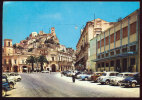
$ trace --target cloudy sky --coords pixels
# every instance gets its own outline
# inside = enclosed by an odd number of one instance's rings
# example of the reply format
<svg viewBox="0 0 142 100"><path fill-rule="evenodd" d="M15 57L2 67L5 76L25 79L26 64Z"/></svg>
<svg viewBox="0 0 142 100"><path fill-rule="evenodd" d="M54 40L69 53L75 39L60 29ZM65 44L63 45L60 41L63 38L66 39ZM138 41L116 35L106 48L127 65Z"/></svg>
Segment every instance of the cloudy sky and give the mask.
<svg viewBox="0 0 142 100"><path fill-rule="evenodd" d="M106 21L110 22L114 22L120 17L124 18L125 17L131 13L139 8L140 8L139 3L140 2L95 2L97 1L91 2L93 1L87 2L61 2L41 1L13 1L9 2L4 2L3 5L3 39L11 39L13 40L13 44L15 43L19 43L20 41L25 39L32 32L38 32L41 30L48 34L51 27L55 27L55 31L58 38L61 44L65 45L67 47L71 47L76 50L76 45L79 39L80 35L80 30L86 23L86 22L90 21L94 19L94 15L95 13L95 18L100 18Z"/></svg>

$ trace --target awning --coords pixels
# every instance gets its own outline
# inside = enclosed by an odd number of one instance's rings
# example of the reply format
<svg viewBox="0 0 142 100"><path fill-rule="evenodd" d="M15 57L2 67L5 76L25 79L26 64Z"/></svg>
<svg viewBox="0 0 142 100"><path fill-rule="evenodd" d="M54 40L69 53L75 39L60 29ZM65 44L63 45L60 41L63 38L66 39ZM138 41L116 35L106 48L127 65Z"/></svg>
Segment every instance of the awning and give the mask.
<svg viewBox="0 0 142 100"><path fill-rule="evenodd" d="M137 54L136 52L128 52L120 54L119 54L112 56L98 59L91 60L94 62L105 60L109 60L114 59L120 57L124 57L131 56Z"/></svg>

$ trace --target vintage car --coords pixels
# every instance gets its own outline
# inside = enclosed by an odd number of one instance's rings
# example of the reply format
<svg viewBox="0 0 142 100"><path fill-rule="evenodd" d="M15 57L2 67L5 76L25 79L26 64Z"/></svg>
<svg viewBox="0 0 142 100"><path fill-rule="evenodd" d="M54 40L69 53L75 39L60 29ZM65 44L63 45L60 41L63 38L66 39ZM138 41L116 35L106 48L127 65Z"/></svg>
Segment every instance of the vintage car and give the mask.
<svg viewBox="0 0 142 100"><path fill-rule="evenodd" d="M91 76L92 75L87 73L85 74L80 75L80 79L84 80L88 80L89 76L90 78Z"/></svg>
<svg viewBox="0 0 142 100"><path fill-rule="evenodd" d="M127 77L130 76L132 76L136 73L126 72L121 72L123 73L119 73L117 76L110 79L110 84L112 85L116 85L121 86L121 81Z"/></svg>
<svg viewBox="0 0 142 100"><path fill-rule="evenodd" d="M136 73L135 75L131 76L128 77L123 80L122 79L121 86L129 87L133 87L132 88L136 87L136 85L140 85L140 73Z"/></svg>
<svg viewBox="0 0 142 100"><path fill-rule="evenodd" d="M7 91L11 90L10 85L9 87L9 83L6 77L4 76L2 76L2 97L5 97L7 92Z"/></svg>
<svg viewBox="0 0 142 100"><path fill-rule="evenodd" d="M98 80L97 80L99 83L109 85L110 83L110 79L113 77L117 76L119 73L120 72L105 72L101 75L103 76L98 77Z"/></svg>
<svg viewBox="0 0 142 100"><path fill-rule="evenodd" d="M9 85L11 89L14 89L14 87L16 83L13 78L6 75L7 74L2 74L3 79L5 77L8 81Z"/></svg>
<svg viewBox="0 0 142 100"><path fill-rule="evenodd" d="M97 82L98 77L99 77L105 72L94 72L91 76L91 81Z"/></svg>
<svg viewBox="0 0 142 100"><path fill-rule="evenodd" d="M15 77L16 81L21 81L22 78L21 78L20 74L16 73L12 73L14 72L10 73L9 74L9 75Z"/></svg>
<svg viewBox="0 0 142 100"><path fill-rule="evenodd" d="M43 70L45 71L41 71L41 73L49 73L49 71L47 70Z"/></svg>

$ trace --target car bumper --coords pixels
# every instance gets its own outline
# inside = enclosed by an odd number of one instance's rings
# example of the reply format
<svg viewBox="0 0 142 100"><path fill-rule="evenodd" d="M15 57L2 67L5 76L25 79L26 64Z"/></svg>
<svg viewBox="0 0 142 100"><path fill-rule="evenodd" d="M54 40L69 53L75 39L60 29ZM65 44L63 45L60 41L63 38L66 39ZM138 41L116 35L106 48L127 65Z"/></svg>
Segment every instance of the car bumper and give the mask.
<svg viewBox="0 0 142 100"><path fill-rule="evenodd" d="M121 83L121 86L129 86L131 84L129 83Z"/></svg>

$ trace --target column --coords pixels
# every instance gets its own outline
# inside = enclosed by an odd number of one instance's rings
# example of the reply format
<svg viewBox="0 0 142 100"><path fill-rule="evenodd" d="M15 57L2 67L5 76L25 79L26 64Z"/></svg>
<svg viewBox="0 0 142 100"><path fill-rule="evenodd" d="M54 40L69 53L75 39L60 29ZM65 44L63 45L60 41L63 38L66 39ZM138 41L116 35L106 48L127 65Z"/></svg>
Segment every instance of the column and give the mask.
<svg viewBox="0 0 142 100"><path fill-rule="evenodd" d="M130 20L130 17L128 17L128 45L127 50L129 53L129 49L130 37L130 22L129 24ZM130 65L129 63L130 63L129 59L130 57L128 55L127 60L127 72Z"/></svg>

